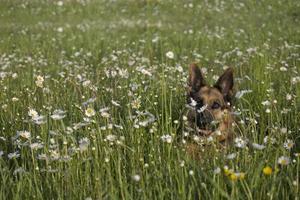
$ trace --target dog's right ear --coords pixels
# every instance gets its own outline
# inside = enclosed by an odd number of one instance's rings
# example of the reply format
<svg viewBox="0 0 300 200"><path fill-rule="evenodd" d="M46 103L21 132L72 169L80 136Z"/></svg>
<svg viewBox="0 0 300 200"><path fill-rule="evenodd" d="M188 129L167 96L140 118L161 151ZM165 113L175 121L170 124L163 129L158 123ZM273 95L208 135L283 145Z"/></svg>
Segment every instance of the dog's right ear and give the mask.
<svg viewBox="0 0 300 200"><path fill-rule="evenodd" d="M204 78L200 69L195 63L192 63L189 68L189 83L188 83L190 90L190 92L197 92L199 91L201 87L205 86Z"/></svg>

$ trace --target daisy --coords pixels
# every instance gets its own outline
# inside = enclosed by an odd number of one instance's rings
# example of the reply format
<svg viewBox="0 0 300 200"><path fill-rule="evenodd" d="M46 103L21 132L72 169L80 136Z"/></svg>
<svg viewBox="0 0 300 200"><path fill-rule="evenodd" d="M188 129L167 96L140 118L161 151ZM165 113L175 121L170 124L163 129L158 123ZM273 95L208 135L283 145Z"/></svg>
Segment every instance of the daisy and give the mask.
<svg viewBox="0 0 300 200"><path fill-rule="evenodd" d="M119 73L120 77L124 78L128 78L129 74L127 70L128 69L119 69Z"/></svg>
<svg viewBox="0 0 300 200"><path fill-rule="evenodd" d="M30 144L30 148L33 150L35 150L43 148L45 146L41 143L39 143L35 142L35 143Z"/></svg>
<svg viewBox="0 0 300 200"><path fill-rule="evenodd" d="M30 139L31 135L32 134L28 131L19 131L17 132L18 136L19 136L25 139Z"/></svg>
<svg viewBox="0 0 300 200"><path fill-rule="evenodd" d="M91 85L91 81L90 80L86 80L82 83L83 87L87 87Z"/></svg>
<svg viewBox="0 0 300 200"><path fill-rule="evenodd" d="M54 110L53 114L50 116L52 119L56 120L60 120L64 118L65 116L65 111L63 111L59 109L58 110Z"/></svg>
<svg viewBox="0 0 300 200"><path fill-rule="evenodd" d="M110 116L111 115L107 112L101 112L101 116L105 118L109 118Z"/></svg>
<svg viewBox="0 0 300 200"><path fill-rule="evenodd" d="M140 72L145 75L152 76L152 73L149 71L145 69L141 69L141 71Z"/></svg>
<svg viewBox="0 0 300 200"><path fill-rule="evenodd" d="M88 117L93 117L96 113L94 109L90 107L85 110L85 115Z"/></svg>
<svg viewBox="0 0 300 200"><path fill-rule="evenodd" d="M167 134L168 135L165 135L161 136L161 139L163 142L170 143L172 142L172 136Z"/></svg>
<svg viewBox="0 0 300 200"><path fill-rule="evenodd" d="M64 2L63 4L63 1L58 1L57 4L59 6L63 6Z"/></svg>
<svg viewBox="0 0 300 200"><path fill-rule="evenodd" d="M294 142L292 140L288 139L284 144L284 148L288 150L292 149L293 145L294 147Z"/></svg>
<svg viewBox="0 0 300 200"><path fill-rule="evenodd" d="M245 148L247 144L247 141L242 139L243 138L237 138L233 141L235 142L235 146L239 148Z"/></svg>
<svg viewBox="0 0 300 200"><path fill-rule="evenodd" d="M285 134L286 133L288 132L287 128L284 127L280 129L281 133Z"/></svg>
<svg viewBox="0 0 300 200"><path fill-rule="evenodd" d="M283 72L287 71L287 68L285 67L280 67L280 71L284 71Z"/></svg>
<svg viewBox="0 0 300 200"><path fill-rule="evenodd" d="M288 101L292 100L292 95L291 94L287 94L286 96L286 100L288 100Z"/></svg>
<svg viewBox="0 0 300 200"><path fill-rule="evenodd" d="M45 116L41 115L39 115L33 118L32 119L34 123L39 125L44 124L46 123L46 119Z"/></svg>
<svg viewBox="0 0 300 200"><path fill-rule="evenodd" d="M265 101L264 102L263 100L262 105L267 106L271 105L271 102L267 100Z"/></svg>
<svg viewBox="0 0 300 200"><path fill-rule="evenodd" d="M141 106L141 102L139 98L136 99L131 102L131 105L134 110L135 109L139 109Z"/></svg>
<svg viewBox="0 0 300 200"><path fill-rule="evenodd" d="M216 167L218 168L214 169L213 173L216 174L220 174L221 172L221 171L220 167Z"/></svg>
<svg viewBox="0 0 300 200"><path fill-rule="evenodd" d="M36 83L36 86L42 88L43 87L44 77L39 75L36 77L35 85Z"/></svg>
<svg viewBox="0 0 300 200"><path fill-rule="evenodd" d="M278 164L285 166L289 164L290 162L290 158L285 156L282 156L278 158Z"/></svg>
<svg viewBox="0 0 300 200"><path fill-rule="evenodd" d="M168 51L166 54L166 57L170 59L174 59L174 53L172 51Z"/></svg>
<svg viewBox="0 0 300 200"><path fill-rule="evenodd" d="M139 182L141 178L140 175L136 174L137 175L133 175L132 178L134 181Z"/></svg>
<svg viewBox="0 0 300 200"><path fill-rule="evenodd" d="M17 158L21 156L20 155L19 152L15 151L17 152L10 153L7 155L9 159Z"/></svg>
<svg viewBox="0 0 300 200"><path fill-rule="evenodd" d="M62 27L58 27L57 30L57 32L62 33L63 32L63 28Z"/></svg>
<svg viewBox="0 0 300 200"><path fill-rule="evenodd" d="M115 135L110 134L106 136L106 140L107 140L111 142L115 141L116 139L117 141L117 136Z"/></svg>
<svg viewBox="0 0 300 200"><path fill-rule="evenodd" d="M38 112L37 111L33 109L29 109L28 113L28 117L29 116L33 118L37 117L38 116Z"/></svg>
<svg viewBox="0 0 300 200"><path fill-rule="evenodd" d="M236 157L236 153L232 153L230 154L229 154L225 157L230 160L231 160L235 158Z"/></svg>
<svg viewBox="0 0 300 200"><path fill-rule="evenodd" d="M265 145L261 145L256 143L253 143L252 145L254 149L261 150L263 150L265 147Z"/></svg>

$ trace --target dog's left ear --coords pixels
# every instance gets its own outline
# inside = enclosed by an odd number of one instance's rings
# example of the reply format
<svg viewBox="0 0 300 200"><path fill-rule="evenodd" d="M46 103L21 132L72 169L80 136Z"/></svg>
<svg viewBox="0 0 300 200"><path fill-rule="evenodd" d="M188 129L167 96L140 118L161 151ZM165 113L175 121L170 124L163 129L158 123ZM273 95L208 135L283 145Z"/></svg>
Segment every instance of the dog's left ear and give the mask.
<svg viewBox="0 0 300 200"><path fill-rule="evenodd" d="M218 80L214 86L215 87L220 90L220 91L223 95L225 100L229 102L233 94L233 87L234 83L233 76L233 69L231 68L227 68L224 73L220 76Z"/></svg>
<svg viewBox="0 0 300 200"><path fill-rule="evenodd" d="M189 80L188 84L192 92L198 92L205 84L204 78L202 74L201 69L194 63L193 62L190 66L189 71Z"/></svg>

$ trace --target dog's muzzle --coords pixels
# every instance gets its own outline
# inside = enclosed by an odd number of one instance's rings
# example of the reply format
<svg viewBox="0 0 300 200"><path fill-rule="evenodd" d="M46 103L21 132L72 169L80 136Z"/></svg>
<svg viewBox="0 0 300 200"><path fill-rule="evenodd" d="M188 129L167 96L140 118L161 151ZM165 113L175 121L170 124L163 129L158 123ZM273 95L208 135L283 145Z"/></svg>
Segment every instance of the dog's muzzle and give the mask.
<svg viewBox="0 0 300 200"><path fill-rule="evenodd" d="M213 126L212 126L214 119L213 115L208 111L202 111L204 112L197 113L196 116L195 122L197 126L199 129L208 130L212 130Z"/></svg>

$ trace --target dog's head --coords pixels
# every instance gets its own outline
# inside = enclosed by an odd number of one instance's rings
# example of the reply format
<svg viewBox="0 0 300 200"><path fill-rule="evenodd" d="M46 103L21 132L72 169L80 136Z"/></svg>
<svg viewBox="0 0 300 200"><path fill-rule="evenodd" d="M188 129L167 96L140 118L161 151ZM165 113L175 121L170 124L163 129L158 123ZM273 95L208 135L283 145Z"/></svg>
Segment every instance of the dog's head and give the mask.
<svg viewBox="0 0 300 200"><path fill-rule="evenodd" d="M189 112L189 121L195 124L198 129L201 130L213 131L220 128L220 126L224 126L224 122L227 123L231 123L229 118L226 122L226 117L229 113L230 116L231 102L233 91L233 72L232 68L226 69L224 73L220 76L216 83L212 86L206 84L204 77L199 67L195 64L191 64L190 67L189 72L188 93L187 98L188 104L192 106L193 109ZM225 129L223 127L220 129Z"/></svg>

